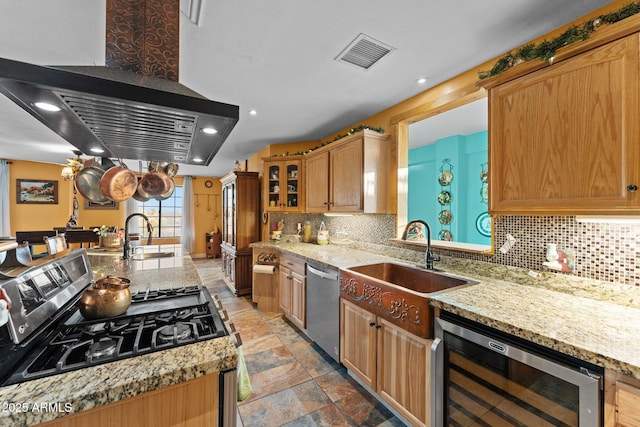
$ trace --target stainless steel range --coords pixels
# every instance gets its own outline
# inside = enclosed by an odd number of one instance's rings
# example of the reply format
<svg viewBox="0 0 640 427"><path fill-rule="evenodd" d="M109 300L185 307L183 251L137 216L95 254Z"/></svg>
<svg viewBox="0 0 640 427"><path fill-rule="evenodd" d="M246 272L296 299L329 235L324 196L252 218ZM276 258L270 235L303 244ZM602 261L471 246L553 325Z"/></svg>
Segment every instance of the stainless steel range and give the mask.
<svg viewBox="0 0 640 427"><path fill-rule="evenodd" d="M83 291L94 282L86 250L80 249L42 265L16 278L0 282L0 287L8 298L10 307L8 323L0 327L0 358L2 365L0 372L0 385L9 385L126 358L228 335L228 331L208 291L199 285L174 289L154 289L132 293L132 302L125 314L107 319L87 320L80 314L77 303Z"/></svg>

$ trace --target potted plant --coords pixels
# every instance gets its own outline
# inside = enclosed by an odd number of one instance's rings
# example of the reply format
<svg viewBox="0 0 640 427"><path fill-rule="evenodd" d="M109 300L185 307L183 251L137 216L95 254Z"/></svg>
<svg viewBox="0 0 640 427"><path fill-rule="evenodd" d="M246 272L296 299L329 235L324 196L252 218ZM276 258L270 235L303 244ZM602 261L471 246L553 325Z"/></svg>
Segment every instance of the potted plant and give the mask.
<svg viewBox="0 0 640 427"><path fill-rule="evenodd" d="M111 226L102 225L100 228L94 228L93 232L94 231L100 236L99 246L105 248L109 248L120 247L122 244L122 238L121 233L116 226L109 227Z"/></svg>

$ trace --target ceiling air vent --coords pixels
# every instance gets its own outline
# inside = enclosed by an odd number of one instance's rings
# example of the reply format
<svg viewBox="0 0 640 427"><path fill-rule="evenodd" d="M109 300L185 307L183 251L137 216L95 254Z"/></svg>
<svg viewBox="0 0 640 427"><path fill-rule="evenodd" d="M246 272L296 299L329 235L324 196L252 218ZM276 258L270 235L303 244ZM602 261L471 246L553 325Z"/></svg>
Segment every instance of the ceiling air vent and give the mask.
<svg viewBox="0 0 640 427"><path fill-rule="evenodd" d="M352 65L364 70L368 70L376 63L396 49L361 33L335 58L338 61Z"/></svg>

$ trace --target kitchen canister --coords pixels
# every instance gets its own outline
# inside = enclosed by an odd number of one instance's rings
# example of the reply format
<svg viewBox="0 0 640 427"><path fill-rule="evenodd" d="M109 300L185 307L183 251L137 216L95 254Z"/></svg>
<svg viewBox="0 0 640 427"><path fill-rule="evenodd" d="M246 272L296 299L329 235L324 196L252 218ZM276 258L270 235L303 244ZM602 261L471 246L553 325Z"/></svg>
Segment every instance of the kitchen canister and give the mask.
<svg viewBox="0 0 640 427"><path fill-rule="evenodd" d="M328 230L326 228L324 221L322 221L317 235L317 243L320 245L324 245L328 244L328 240L329 234Z"/></svg>

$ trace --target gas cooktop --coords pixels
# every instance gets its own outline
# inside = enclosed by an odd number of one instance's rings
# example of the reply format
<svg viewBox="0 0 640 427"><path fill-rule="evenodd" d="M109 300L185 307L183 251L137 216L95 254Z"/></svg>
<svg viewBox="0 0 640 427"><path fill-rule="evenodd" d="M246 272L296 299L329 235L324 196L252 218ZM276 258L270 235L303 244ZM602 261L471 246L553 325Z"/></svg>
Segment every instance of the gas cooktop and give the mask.
<svg viewBox="0 0 640 427"><path fill-rule="evenodd" d="M25 324L0 327L0 358L9 368L0 373L0 385L7 385L44 377L122 359L229 335L222 319L208 291L200 285L167 289L149 289L132 293L132 304L123 315L105 319L87 320L81 315L76 303L81 292L76 293L66 304L52 315L50 320L16 343L10 332L10 326L17 331ZM0 283L9 295L19 295L18 299L24 297L25 306L32 307L36 301L38 307L43 307L41 286L31 286L37 281L24 279L20 281ZM85 255L43 269L55 271L55 276L47 272L46 277L74 277L69 272L75 269L90 273L90 269L78 267L87 260ZM35 272L40 285L44 284L46 289L58 288L58 293L63 293L72 281L66 280L67 286L55 286L43 279L41 273ZM74 275L86 279L86 274ZM32 309L30 315L38 310Z"/></svg>

